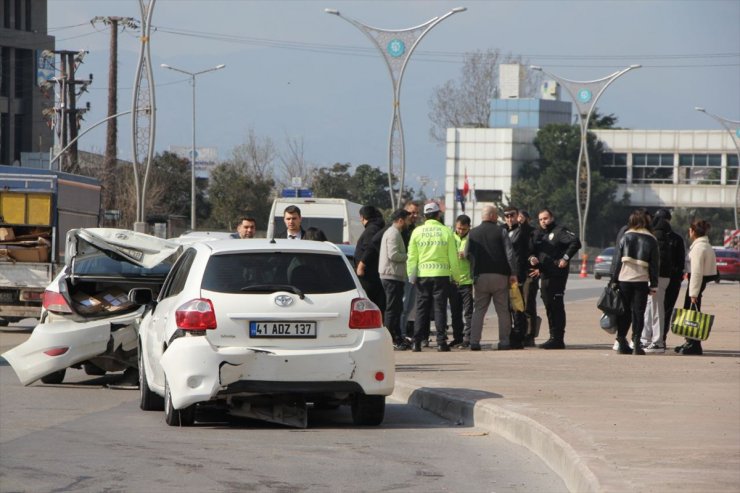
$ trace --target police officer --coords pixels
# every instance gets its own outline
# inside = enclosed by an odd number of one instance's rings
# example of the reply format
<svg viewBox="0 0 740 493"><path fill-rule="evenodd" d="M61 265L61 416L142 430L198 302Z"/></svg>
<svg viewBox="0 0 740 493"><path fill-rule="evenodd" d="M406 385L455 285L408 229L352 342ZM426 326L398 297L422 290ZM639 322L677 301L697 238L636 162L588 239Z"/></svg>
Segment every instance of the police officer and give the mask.
<svg viewBox="0 0 740 493"><path fill-rule="evenodd" d="M545 349L565 349L564 338L566 323L566 316L564 306L564 294L569 273L569 262L581 247L581 243L577 236L565 227L557 224L553 212L544 207L538 214L539 227L533 235L533 253L530 257L530 263L535 269L532 274L541 278L541 297L545 306L549 325L550 338L538 347Z"/></svg>
<svg viewBox="0 0 740 493"><path fill-rule="evenodd" d="M425 220L424 224L415 228L410 238L408 250L407 271L409 281L416 286L416 320L414 326L413 352L421 351L422 340L429 333L430 315L433 308L438 351L449 353L450 349L446 341L447 307L448 294L451 284L451 279L456 282L460 282L456 245L452 230L443 225L440 221L441 212L438 204L430 201L423 209Z"/></svg>

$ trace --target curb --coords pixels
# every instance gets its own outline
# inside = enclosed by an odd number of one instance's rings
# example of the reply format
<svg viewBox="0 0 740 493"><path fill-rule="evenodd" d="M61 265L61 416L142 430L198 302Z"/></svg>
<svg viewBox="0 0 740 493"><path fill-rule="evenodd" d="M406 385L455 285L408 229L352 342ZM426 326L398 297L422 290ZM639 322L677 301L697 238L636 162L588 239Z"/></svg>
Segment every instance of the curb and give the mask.
<svg viewBox="0 0 740 493"><path fill-rule="evenodd" d="M517 445L524 446L543 460L564 482L569 491L578 492L597 492L604 491L603 485L572 447L555 433L534 420L491 403L489 399L474 401L451 395L443 390L417 387L401 381L396 380L394 391L390 397L433 413L457 424L480 427L498 435Z"/></svg>

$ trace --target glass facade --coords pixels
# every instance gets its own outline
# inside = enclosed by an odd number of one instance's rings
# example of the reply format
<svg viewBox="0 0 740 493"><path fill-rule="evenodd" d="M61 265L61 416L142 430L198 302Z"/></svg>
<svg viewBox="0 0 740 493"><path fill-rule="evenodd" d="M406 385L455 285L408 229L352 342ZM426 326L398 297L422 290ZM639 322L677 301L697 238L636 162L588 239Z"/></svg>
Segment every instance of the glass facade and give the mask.
<svg viewBox="0 0 740 493"><path fill-rule="evenodd" d="M633 154L632 173L632 183L673 183L673 154L666 154L646 153L644 154Z"/></svg>
<svg viewBox="0 0 740 493"><path fill-rule="evenodd" d="M679 154L679 183L686 184L721 184L721 172L722 154Z"/></svg>
<svg viewBox="0 0 740 493"><path fill-rule="evenodd" d="M602 156L602 160L601 173L603 177L614 180L620 183L627 183L627 153L604 153Z"/></svg>

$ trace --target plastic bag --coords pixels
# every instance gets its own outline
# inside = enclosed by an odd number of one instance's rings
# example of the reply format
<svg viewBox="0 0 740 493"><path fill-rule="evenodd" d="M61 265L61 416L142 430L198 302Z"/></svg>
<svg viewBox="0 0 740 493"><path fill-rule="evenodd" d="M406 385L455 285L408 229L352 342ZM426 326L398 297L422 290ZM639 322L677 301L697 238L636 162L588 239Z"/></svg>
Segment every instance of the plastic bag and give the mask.
<svg viewBox="0 0 740 493"><path fill-rule="evenodd" d="M522 296L518 283L510 284L509 297L511 306L514 311L519 312L524 312L525 308L524 302Z"/></svg>

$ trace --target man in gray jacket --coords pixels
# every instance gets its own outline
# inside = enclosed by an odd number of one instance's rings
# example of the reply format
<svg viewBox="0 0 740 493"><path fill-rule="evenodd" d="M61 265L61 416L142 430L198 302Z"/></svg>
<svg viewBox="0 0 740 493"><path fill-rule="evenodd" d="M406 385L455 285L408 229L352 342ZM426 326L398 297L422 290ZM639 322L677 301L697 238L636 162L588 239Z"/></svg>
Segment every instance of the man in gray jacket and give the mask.
<svg viewBox="0 0 740 493"><path fill-rule="evenodd" d="M401 333L401 316L403 309L403 302L404 288L408 278L406 271L407 250L402 235L407 226L407 219L409 212L403 209L398 209L390 217L391 224L386 230L381 239L378 264L378 271L385 294L386 301L385 314L385 324L392 336L395 350L405 350L410 347Z"/></svg>

